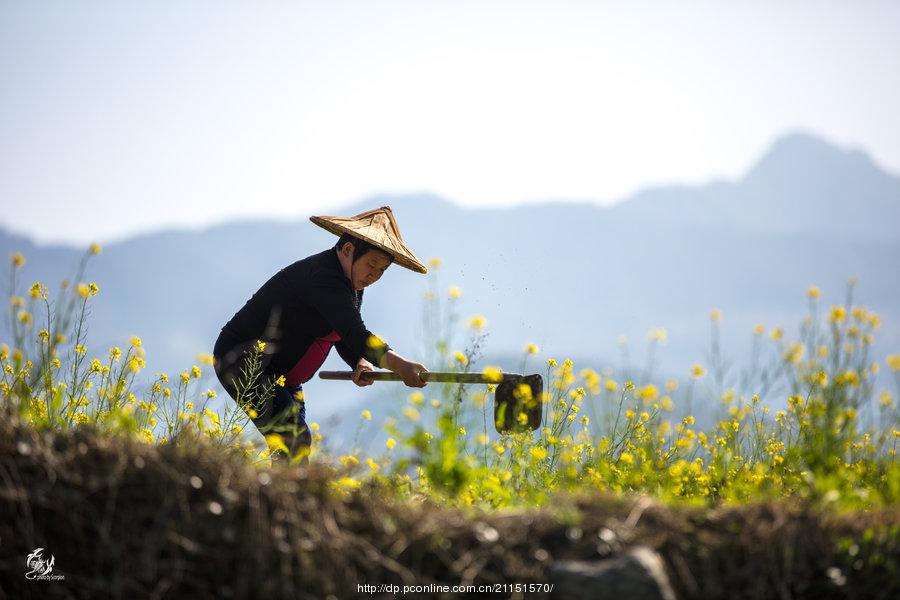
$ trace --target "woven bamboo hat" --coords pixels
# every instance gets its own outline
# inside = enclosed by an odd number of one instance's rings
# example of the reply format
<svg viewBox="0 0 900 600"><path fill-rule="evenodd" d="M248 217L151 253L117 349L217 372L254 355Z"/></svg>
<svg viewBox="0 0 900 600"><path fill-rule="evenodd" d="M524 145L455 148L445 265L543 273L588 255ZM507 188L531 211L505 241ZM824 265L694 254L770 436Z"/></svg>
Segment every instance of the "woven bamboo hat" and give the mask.
<svg viewBox="0 0 900 600"><path fill-rule="evenodd" d="M384 206L377 209L364 212L348 218L329 216L311 216L310 220L315 224L338 236L347 233L366 241L391 255L396 263L404 267L419 273L427 273L427 269L413 253L403 242L398 225L389 206Z"/></svg>

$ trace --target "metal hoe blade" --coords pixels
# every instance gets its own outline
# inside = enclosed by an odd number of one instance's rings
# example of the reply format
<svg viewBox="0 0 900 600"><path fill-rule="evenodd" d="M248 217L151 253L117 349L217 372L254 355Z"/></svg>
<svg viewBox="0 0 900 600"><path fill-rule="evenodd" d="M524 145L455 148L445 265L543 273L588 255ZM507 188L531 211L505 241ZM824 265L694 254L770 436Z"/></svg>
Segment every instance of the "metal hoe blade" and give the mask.
<svg viewBox="0 0 900 600"><path fill-rule="evenodd" d="M543 381L540 373L513 378L508 376L496 386L494 402L494 420L496 432L504 434L533 431L541 425L543 405L542 401L543 389Z"/></svg>

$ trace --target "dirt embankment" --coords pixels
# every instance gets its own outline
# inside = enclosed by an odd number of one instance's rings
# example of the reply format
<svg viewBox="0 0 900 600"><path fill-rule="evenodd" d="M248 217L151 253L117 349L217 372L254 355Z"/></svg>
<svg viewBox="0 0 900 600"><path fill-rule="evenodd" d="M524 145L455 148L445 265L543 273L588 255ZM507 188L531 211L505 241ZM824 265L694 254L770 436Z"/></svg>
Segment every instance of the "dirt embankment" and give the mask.
<svg viewBox="0 0 900 600"><path fill-rule="evenodd" d="M550 509L468 514L426 502L399 502L366 485L344 498L329 492L330 470L315 464L303 471L289 468L257 470L204 444L153 445L101 435L89 428L67 433L37 432L7 413L0 422L0 597L19 598L181 597L202 598L350 598L370 596L359 592L359 584L481 584L548 583L551 567L565 559L604 560L640 544L658 550L678 598L883 598L900 597L900 508L841 517L795 504L764 504L707 510L666 507L645 499L606 496L560 497ZM52 573L66 576L64 580L27 580L26 557L38 548L55 560ZM491 597L554 597L550 594L505 592Z"/></svg>

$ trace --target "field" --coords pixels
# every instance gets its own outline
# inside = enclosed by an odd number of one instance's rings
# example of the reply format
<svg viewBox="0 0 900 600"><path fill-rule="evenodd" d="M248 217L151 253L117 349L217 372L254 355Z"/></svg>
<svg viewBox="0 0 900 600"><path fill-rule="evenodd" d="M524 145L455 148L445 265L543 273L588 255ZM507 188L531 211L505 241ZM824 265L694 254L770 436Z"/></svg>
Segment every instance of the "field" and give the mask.
<svg viewBox="0 0 900 600"><path fill-rule="evenodd" d="M842 306L821 307L818 287L808 288L809 313L794 340L782 329L754 328L754 359L738 373L718 351L717 333L722 311L710 311L711 360L695 364L682 380L656 378L652 357L638 373L580 368L564 357L541 357L537 346L524 341L518 372L541 369L546 387L542 398L521 397L541 407L542 427L502 436L493 429L493 386L442 386L440 398L414 391L404 400L403 419L373 424L368 410L361 413L358 433L380 424L391 436L380 453L331 456L317 450L323 436L311 422L314 443L309 468L298 465L298 457L272 464L283 443L275 433L262 444L244 412L231 401L212 411L213 390L200 390L195 382L214 359L206 353L176 377L158 372L144 387L137 382L146 364L140 338L98 354L85 346L85 310L100 287L83 279L88 262L102 250L94 244L52 304L46 285L36 281L19 297L17 275L26 258L15 253L10 262L10 343L1 346L3 431L0 444L2 586L11 598L35 592L24 577L24 557L40 546L53 553L66 582L41 582L57 597L178 594L197 596L353 597L361 584L524 584L534 588L501 588L501 597L562 597L564 560L611 562L637 547L652 549L662 560L664 575L677 597L894 597L899 594L900 474L895 452L900 434L900 354L870 355L881 319L854 300L852 280ZM460 288L440 289L434 279L425 297L426 332L433 350L426 364L498 378L501 365L480 365L488 319L478 314L461 323L453 310ZM665 329L648 332L649 353L667 339ZM261 344L249 355L247 380L255 378ZM453 341L461 328L467 336L457 349ZM247 391L248 409L260 399ZM556 592L539 587L554 581Z"/></svg>

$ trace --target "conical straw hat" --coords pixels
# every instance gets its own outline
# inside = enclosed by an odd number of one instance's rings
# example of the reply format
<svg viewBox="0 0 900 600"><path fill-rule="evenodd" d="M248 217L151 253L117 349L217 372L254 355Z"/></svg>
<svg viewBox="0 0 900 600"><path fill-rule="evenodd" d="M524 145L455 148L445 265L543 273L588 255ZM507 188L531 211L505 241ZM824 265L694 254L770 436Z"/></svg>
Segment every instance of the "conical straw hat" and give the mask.
<svg viewBox="0 0 900 600"><path fill-rule="evenodd" d="M403 242L398 225L389 206L384 206L377 209L364 212L348 218L329 216L313 216L309 219L317 225L338 236L348 233L366 241L390 254L397 263L406 268L421 273L427 273L427 269Z"/></svg>

